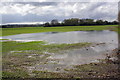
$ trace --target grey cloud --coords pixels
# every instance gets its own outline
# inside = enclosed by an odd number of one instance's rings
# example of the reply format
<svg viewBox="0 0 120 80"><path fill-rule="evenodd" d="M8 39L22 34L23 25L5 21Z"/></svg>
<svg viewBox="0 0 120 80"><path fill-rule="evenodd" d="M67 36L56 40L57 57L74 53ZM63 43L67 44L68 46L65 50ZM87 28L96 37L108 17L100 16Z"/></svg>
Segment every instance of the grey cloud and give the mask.
<svg viewBox="0 0 120 80"><path fill-rule="evenodd" d="M2 2L2 4L6 6L9 5L22 4L24 5L29 4L35 6L50 6L48 5L53 6L54 6L58 4L58 2Z"/></svg>
<svg viewBox="0 0 120 80"><path fill-rule="evenodd" d="M76 17L79 18L86 18L99 19L110 20L111 21L117 19L117 12L118 6L117 8L117 3L113 3L101 2L94 2L90 3L86 2L88 3L79 3L79 5L84 4L88 7L86 8L82 10L81 11L78 7L78 12L76 13L71 13L71 16L66 17L68 18ZM110 5L112 6L110 8L105 10L106 11L108 12L104 12L101 10L102 11L97 11L98 8L102 6L107 6Z"/></svg>
<svg viewBox="0 0 120 80"><path fill-rule="evenodd" d="M87 10L91 11L96 10L96 8L100 7L100 6L108 4L105 2L101 2L95 3L97 2L91 2L95 4L89 7L88 8Z"/></svg>
<svg viewBox="0 0 120 80"><path fill-rule="evenodd" d="M22 4L24 5L29 4L35 6L36 6L36 8L47 6L53 6L57 9L54 10L53 9L48 10L43 13L48 13L46 14L38 15L36 14L28 13L25 15L24 16L20 14L3 14L2 17L2 23L8 23L23 22L48 22L52 20L53 19L59 19L57 20L61 21L67 18L87 18L98 19L113 20L117 18L117 14L111 13L112 12L107 12L97 11L97 9L101 6L106 6L110 5L115 6L110 8L114 11L113 12L117 13L117 9L113 10L112 8L116 7L117 6L116 4L118 3L110 4L112 3L102 2L94 2L90 3L88 2L82 3L78 2L80 3L76 3L78 4L78 7L77 7L76 7L78 11L79 12L75 13L68 11L69 12L65 11L64 7L65 8L64 6L69 5L74 6L72 5L77 4L74 2L70 3L72 2L65 3L64 5L64 2L62 7L64 8L59 8L59 6L57 6L61 3L53 2L17 2L15 3L6 3L6 5L8 4L12 5L17 4ZM82 7L79 7L81 4L84 4L88 7L82 10L80 8ZM70 14L70 16L66 16L63 14L68 13ZM55 13L59 13L58 14L58 15L55 15ZM60 11L58 12L58 9ZM59 15L61 14L62 14L64 15ZM106 10L108 10L107 8ZM56 10L57 10L56 12L55 10Z"/></svg>
<svg viewBox="0 0 120 80"><path fill-rule="evenodd" d="M2 24L9 23L13 23L26 22L48 22L52 20L53 19L59 19L57 20L62 21L64 19L64 15L63 17L59 16L61 17L57 16L51 15L43 15L39 16L41 15L30 14L23 16L19 14L15 14L13 15L9 14L6 14L2 15Z"/></svg>
<svg viewBox="0 0 120 80"><path fill-rule="evenodd" d="M20 14L16 15L8 14L3 14L2 17L2 24L8 23L21 22L25 20L21 17L21 15Z"/></svg>

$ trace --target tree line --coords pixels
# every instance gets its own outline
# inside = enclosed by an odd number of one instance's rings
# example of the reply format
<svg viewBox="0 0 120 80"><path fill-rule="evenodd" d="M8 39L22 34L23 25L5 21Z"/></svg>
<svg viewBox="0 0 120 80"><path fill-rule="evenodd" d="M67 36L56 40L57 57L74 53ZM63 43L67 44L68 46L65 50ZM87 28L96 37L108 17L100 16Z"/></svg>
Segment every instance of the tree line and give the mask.
<svg viewBox="0 0 120 80"><path fill-rule="evenodd" d="M87 19L83 19L73 18L69 18L71 19L67 19L63 20L60 24L57 19L53 19L51 22L47 22L43 24L44 27L48 27L61 26L82 26L95 25L117 25L118 23L118 21L114 21L110 22L105 20L101 20Z"/></svg>
<svg viewBox="0 0 120 80"><path fill-rule="evenodd" d="M43 24L14 24L0 25L0 28L9 28L22 27L50 27L63 26L84 26L97 25L118 25L118 21L114 21L110 22L105 20L101 20L87 19L81 19L75 18L71 18L69 19L65 19L61 22L60 22L56 19L51 20L51 22L47 22Z"/></svg>
<svg viewBox="0 0 120 80"><path fill-rule="evenodd" d="M0 25L0 28L12 28L25 27L40 27L44 25L38 24L8 24L6 25Z"/></svg>

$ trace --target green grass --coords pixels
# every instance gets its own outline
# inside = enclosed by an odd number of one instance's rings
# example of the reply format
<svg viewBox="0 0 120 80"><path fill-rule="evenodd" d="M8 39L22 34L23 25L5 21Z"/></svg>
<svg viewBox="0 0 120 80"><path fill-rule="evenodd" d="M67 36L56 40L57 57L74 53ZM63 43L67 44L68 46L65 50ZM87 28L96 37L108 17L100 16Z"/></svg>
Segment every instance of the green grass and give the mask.
<svg viewBox="0 0 120 80"><path fill-rule="evenodd" d="M29 42L21 42L11 41L7 41L5 42L0 42L1 43L2 43L2 53L8 52L11 51L15 51L28 50L41 50L40 46L43 44L44 44L46 43L41 41Z"/></svg>
<svg viewBox="0 0 120 80"><path fill-rule="evenodd" d="M8 39L0 39L1 40L10 40Z"/></svg>
<svg viewBox="0 0 120 80"><path fill-rule="evenodd" d="M28 33L32 33L47 32L60 32L75 31L79 31L94 30L101 30L112 29L113 30L114 28L115 30L118 25L101 25L99 26L71 26L57 27L28 27L14 28L1 28L0 31L2 31L2 35L0 35L1 36L13 35L18 34Z"/></svg>
<svg viewBox="0 0 120 80"><path fill-rule="evenodd" d="M41 52L44 51L55 51L64 50L71 49L80 48L84 46L91 44L89 43L81 43L67 44L55 44L43 45L47 43L46 42L40 41L27 42L23 42L9 41L5 41L7 42L0 42L1 43L2 43L2 52L5 53L12 51L23 51L28 50Z"/></svg>

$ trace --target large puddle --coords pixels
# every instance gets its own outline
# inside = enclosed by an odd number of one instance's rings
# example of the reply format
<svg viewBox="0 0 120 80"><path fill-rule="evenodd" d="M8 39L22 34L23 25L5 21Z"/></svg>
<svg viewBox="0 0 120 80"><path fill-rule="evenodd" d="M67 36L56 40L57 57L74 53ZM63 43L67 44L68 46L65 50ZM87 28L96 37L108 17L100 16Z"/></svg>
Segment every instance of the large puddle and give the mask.
<svg viewBox="0 0 120 80"><path fill-rule="evenodd" d="M102 42L109 43L117 43L118 37L117 38L117 33L113 31L105 30L101 31L79 31L63 32L53 32L37 33L22 34L7 36L0 37L0 38L13 40L18 41L40 41L38 40L46 41L50 43L72 43L87 42L91 42L104 43Z"/></svg>
<svg viewBox="0 0 120 80"><path fill-rule="evenodd" d="M94 44L89 47L85 47L78 49L69 50L61 51L61 53L51 53L45 52L45 54L49 54L51 55L47 58L47 62L44 64L40 64L38 61L38 64L34 66L34 70L43 71L47 71L45 70L52 72L65 72L64 70L66 69L73 68L72 65L78 65L85 64L94 63L98 63L100 59L104 59L106 58L106 54L109 54L113 52L112 49L113 49L117 46L114 45L113 47L113 44L108 44L102 43L100 44Z"/></svg>
<svg viewBox="0 0 120 80"><path fill-rule="evenodd" d="M23 34L8 36L4 36L1 38L5 39L9 39L15 41L26 41L24 42L31 41L45 41L49 43L72 43L89 42L93 42L97 44L94 44L89 47L85 47L78 49L68 50L62 51L59 53L54 53L44 52L46 53L51 55L46 59L48 59L46 63L44 64L39 63L39 62L33 67L31 67L35 70L39 70L58 71L62 72L66 68L70 68L72 64L73 65L76 65L89 63L94 62L98 62L98 59L104 59L106 54L108 54L112 52L112 50L118 47L118 36L116 32L107 30L102 30L104 31L81 31L63 32L55 32L37 33Z"/></svg>

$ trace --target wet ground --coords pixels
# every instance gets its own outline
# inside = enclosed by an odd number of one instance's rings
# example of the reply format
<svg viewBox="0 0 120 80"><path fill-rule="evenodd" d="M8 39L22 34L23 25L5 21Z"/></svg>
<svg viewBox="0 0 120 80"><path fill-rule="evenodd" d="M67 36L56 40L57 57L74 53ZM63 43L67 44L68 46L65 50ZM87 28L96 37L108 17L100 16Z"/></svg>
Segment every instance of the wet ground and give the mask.
<svg viewBox="0 0 120 80"><path fill-rule="evenodd" d="M11 40L16 41L21 41L25 42L32 41L36 41L40 40L41 41L45 41L49 43L45 45L47 45L53 43L61 44L62 43L73 43L88 42L92 43L92 45L80 48L73 49L67 50L63 50L56 52L52 52L44 51L43 54L37 54L33 52L34 53L28 54L24 53L25 54L20 54L18 55L22 55L25 57L22 59L27 58L28 60L28 62L23 64L27 64L25 65L20 65L25 68L26 68L31 76L36 77L34 76L41 77L39 76L44 73L41 72L48 74L49 71L50 75L52 73L59 73L63 75L65 72L65 74L64 76L69 77L67 75L72 76L70 75L74 76L74 74L67 74L68 73L72 71L75 73L75 77L78 77L78 75L81 75L81 73L77 74L76 72L80 70L83 74L84 71L88 71L92 69L93 68L88 66L90 65L84 65L86 64L95 63L95 64L100 62L103 59L105 59L107 54L109 55L113 53L113 50L117 48L118 47L117 42L118 44L117 37L117 33L112 31L104 30L106 31L81 31L65 32L61 33L55 32L41 33L23 34L8 36L1 37L4 39L10 39L10 40L0 40L3 41L9 41ZM22 51L12 51L9 53L14 54L15 52L17 56L18 53L23 53ZM87 69L83 69L83 67L80 69L81 66L76 68L76 66L80 66L78 65L83 65L87 66ZM34 62L34 66L32 63L31 66L26 66L32 61ZM103 63L101 63L103 66L103 68L107 66L108 68L108 66ZM110 66L114 66L114 64L110 64ZM86 72L84 76L84 78L87 72ZM117 70L116 66L115 69ZM93 71L90 72L94 72L94 69ZM101 69L102 68L98 69L101 70ZM103 70L102 74L104 72ZM112 58L115 59L117 58ZM37 75L38 73L39 75ZM16 56L15 57L16 59ZM14 59L13 60L14 62ZM29 61L30 59L30 62Z"/></svg>
<svg viewBox="0 0 120 80"><path fill-rule="evenodd" d="M73 65L80 65L92 63L97 63L100 61L98 60L104 59L106 58L106 54L110 54L114 51L110 50L114 48L112 47L111 46L104 43L100 43L98 44L92 44L92 45L88 47L84 47L79 49L65 50L61 51L57 53L52 53L46 52L45 51L43 55L40 55L40 57L45 57L43 56L47 55L46 59L44 61L38 62L36 62L38 63L34 66L28 68L31 68L31 70L42 71L57 72L66 72L65 69L73 68ZM31 56L33 55L29 56L29 58L34 58Z"/></svg>

